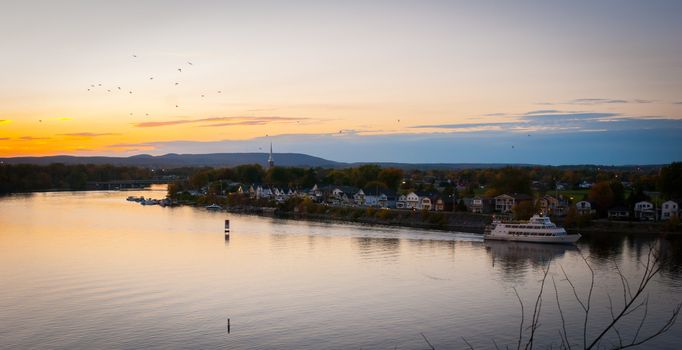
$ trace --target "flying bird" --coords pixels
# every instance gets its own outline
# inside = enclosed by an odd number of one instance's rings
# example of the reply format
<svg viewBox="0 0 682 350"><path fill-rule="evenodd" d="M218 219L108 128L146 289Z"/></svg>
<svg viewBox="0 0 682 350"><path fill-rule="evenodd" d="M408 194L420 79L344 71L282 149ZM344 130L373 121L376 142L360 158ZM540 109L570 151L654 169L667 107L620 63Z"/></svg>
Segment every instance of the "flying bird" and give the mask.
<svg viewBox="0 0 682 350"><path fill-rule="evenodd" d="M155 78L153 77L151 77L148 79L152 80Z"/></svg>
<svg viewBox="0 0 682 350"><path fill-rule="evenodd" d="M147 113L144 114L147 116L149 116L149 114Z"/></svg>
<svg viewBox="0 0 682 350"><path fill-rule="evenodd" d="M177 71L182 72L182 69L180 68L177 69L179 70Z"/></svg>
<svg viewBox="0 0 682 350"><path fill-rule="evenodd" d="M176 87L178 84L179 86L179 82L175 82Z"/></svg>
<svg viewBox="0 0 682 350"><path fill-rule="evenodd" d="M118 90L121 90L121 87L117 87Z"/></svg>
<svg viewBox="0 0 682 350"><path fill-rule="evenodd" d="M133 92L131 91L129 91L129 94L133 94Z"/></svg>
<svg viewBox="0 0 682 350"><path fill-rule="evenodd" d="M206 96L202 94L201 96L202 98Z"/></svg>
<svg viewBox="0 0 682 350"><path fill-rule="evenodd" d="M218 94L219 92L219 94L223 92L221 91L217 91Z"/></svg>
<svg viewBox="0 0 682 350"><path fill-rule="evenodd" d="M111 90L109 89L107 89L107 92L111 92Z"/></svg>
<svg viewBox="0 0 682 350"><path fill-rule="evenodd" d="M94 84L90 84L92 85L90 86L94 88L96 86Z"/></svg>
<svg viewBox="0 0 682 350"><path fill-rule="evenodd" d="M137 58L137 55L133 54L132 57Z"/></svg>
<svg viewBox="0 0 682 350"><path fill-rule="evenodd" d="M190 61L186 62L190 65L193 65L192 62L188 62Z"/></svg>
<svg viewBox="0 0 682 350"><path fill-rule="evenodd" d="M99 85L98 83L98 86L102 86L101 82Z"/></svg>
<svg viewBox="0 0 682 350"><path fill-rule="evenodd" d="M176 108L180 107L178 106L180 105L175 105Z"/></svg>
<svg viewBox="0 0 682 350"><path fill-rule="evenodd" d="M87 91L91 91L89 87L87 90Z"/></svg>

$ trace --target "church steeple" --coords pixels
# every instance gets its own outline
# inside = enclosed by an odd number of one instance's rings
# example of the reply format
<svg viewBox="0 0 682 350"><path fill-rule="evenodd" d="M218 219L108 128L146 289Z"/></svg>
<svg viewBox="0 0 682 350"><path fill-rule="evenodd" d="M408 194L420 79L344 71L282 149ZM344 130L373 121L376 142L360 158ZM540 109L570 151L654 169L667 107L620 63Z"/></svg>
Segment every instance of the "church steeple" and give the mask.
<svg viewBox="0 0 682 350"><path fill-rule="evenodd" d="M269 157L267 163L268 163L268 167L270 168L274 167L274 162L272 154L273 154L272 149L272 142L270 145L270 150Z"/></svg>

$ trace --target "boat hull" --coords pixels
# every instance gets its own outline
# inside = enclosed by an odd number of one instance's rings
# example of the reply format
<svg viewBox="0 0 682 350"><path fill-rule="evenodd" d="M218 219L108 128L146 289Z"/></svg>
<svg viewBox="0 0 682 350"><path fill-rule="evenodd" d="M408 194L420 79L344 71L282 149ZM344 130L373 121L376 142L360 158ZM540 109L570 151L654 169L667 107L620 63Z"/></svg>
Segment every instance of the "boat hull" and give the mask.
<svg viewBox="0 0 682 350"><path fill-rule="evenodd" d="M543 236L521 235L485 235L484 238L486 240L494 240L505 241L524 242L541 243L564 244L570 244L574 243L580 239L581 235L579 234L566 234L568 235L554 236Z"/></svg>

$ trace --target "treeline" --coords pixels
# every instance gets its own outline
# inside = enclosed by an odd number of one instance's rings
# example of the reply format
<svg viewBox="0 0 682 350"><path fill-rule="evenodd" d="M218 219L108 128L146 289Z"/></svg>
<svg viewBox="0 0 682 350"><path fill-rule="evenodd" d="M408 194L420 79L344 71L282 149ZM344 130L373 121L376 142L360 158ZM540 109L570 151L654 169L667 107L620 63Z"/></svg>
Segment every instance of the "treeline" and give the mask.
<svg viewBox="0 0 682 350"><path fill-rule="evenodd" d="M357 167L337 169L315 168L281 167L265 169L259 165L243 165L232 168L205 168L183 169L189 176L189 180L176 184L178 190L198 189L221 182L221 186L231 182L246 184L263 184L280 188L303 189L318 185L353 186L360 188L367 188L405 192L414 191L435 192L438 187L452 193L452 188L459 187L462 196L472 196L476 193L491 197L504 193L523 193L531 195L535 193L553 192L559 183L568 189L578 189L580 183L627 183L629 188L636 192L647 191L659 191L670 197L682 197L681 163L677 162L658 169L652 168L644 169L634 168L630 169L588 166L584 168L563 169L551 166L519 167L508 167L492 169L434 170L404 170L397 168L383 168L377 165L370 164ZM620 199L616 192L616 201Z"/></svg>
<svg viewBox="0 0 682 350"><path fill-rule="evenodd" d="M187 180L173 184L169 192L174 193L180 191L192 189L199 189L207 186L211 189L219 185L226 185L230 183L253 184L264 184L286 189L304 189L319 185L354 186L360 188L398 189L405 175L403 170L395 168L382 168L376 165L364 165L359 167L339 169L289 167L274 167L266 170L258 164L252 165L242 165L232 168L204 168L198 169Z"/></svg>
<svg viewBox="0 0 682 350"><path fill-rule="evenodd" d="M45 166L24 164L13 165L5 164L0 165L0 194L48 190L85 190L89 181L103 181L145 179L152 179L155 174L152 170L136 167L104 165L66 165L58 163Z"/></svg>

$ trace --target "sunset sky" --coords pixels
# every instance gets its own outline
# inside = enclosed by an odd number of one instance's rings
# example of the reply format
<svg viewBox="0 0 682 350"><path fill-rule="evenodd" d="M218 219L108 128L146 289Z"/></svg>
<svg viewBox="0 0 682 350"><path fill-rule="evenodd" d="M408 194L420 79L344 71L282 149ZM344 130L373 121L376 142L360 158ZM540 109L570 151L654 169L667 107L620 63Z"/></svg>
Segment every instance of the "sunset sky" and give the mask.
<svg viewBox="0 0 682 350"><path fill-rule="evenodd" d="M682 158L682 1L644 1L272 1L2 1L0 17L0 157L68 154L128 156L138 154L237 152L263 152L273 143L276 152L299 152L339 161L445 162L568 164L586 163L619 164L667 163Z"/></svg>

